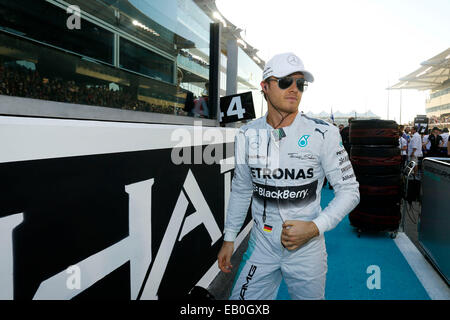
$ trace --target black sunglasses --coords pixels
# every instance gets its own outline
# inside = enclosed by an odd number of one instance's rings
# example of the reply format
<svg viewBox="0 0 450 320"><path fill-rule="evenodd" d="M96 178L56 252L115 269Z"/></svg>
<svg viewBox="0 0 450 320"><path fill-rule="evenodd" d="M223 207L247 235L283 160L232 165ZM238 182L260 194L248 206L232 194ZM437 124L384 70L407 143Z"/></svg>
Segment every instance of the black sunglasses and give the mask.
<svg viewBox="0 0 450 320"><path fill-rule="evenodd" d="M284 90L288 88L292 85L293 81L296 80L296 85L299 91L302 92L307 88L308 84L304 78L301 78L295 79L292 77L284 77L282 78L276 79L270 78L272 79L268 79L265 81L277 81L278 85L280 89Z"/></svg>

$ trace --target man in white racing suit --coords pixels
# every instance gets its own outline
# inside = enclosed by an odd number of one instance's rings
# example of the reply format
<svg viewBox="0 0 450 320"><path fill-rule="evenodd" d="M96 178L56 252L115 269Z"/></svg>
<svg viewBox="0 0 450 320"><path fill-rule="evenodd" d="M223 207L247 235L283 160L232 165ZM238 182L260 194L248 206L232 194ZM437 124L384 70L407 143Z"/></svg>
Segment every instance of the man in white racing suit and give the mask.
<svg viewBox="0 0 450 320"><path fill-rule="evenodd" d="M268 111L266 115L240 128L235 140L235 170L226 218L224 242L218 256L219 269L227 273L231 272L230 260L234 250L234 241L243 224L252 198L252 216L254 221L246 255L248 259L236 279L230 299L275 299L282 277L292 299L324 299L327 262L324 233L334 228L359 202L359 186L347 153L343 146L338 128L323 121L310 118L297 111L304 88L314 80L312 74L304 69L302 61L293 53L275 55L265 66L261 88L268 105ZM335 197L322 212L320 204L322 186L325 176L335 190Z"/></svg>

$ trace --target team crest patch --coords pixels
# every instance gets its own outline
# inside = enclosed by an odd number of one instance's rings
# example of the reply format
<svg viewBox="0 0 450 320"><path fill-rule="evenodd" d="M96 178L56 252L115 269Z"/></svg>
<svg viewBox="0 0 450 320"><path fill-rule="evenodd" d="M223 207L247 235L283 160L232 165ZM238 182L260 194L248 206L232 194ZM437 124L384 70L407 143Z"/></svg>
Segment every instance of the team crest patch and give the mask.
<svg viewBox="0 0 450 320"><path fill-rule="evenodd" d="M306 147L308 143L308 138L311 136L309 135L305 135L301 137L298 142L298 145L303 148L304 147Z"/></svg>

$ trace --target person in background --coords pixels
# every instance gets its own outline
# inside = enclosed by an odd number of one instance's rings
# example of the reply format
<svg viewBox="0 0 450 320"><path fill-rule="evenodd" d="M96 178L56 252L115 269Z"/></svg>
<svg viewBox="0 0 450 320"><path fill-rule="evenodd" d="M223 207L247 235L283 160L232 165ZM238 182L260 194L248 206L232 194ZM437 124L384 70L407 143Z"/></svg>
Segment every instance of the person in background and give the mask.
<svg viewBox="0 0 450 320"><path fill-rule="evenodd" d="M209 94L209 82L205 82L205 88L202 93L202 96L197 99L194 101L195 105L194 106L193 113L194 117L198 117L209 118L209 108L208 104Z"/></svg>
<svg viewBox="0 0 450 320"><path fill-rule="evenodd" d="M399 125L398 128L399 132L403 135L401 136L406 139L404 136L405 126L403 125Z"/></svg>
<svg viewBox="0 0 450 320"><path fill-rule="evenodd" d="M447 128L443 128L441 136L442 138L443 139L441 144L440 147L441 156L443 157L447 157L447 146L449 139L449 129Z"/></svg>
<svg viewBox="0 0 450 320"><path fill-rule="evenodd" d="M415 126L413 127L412 128L412 136L409 144L408 145L408 153L409 161L414 161L416 165L415 164L414 170L414 174L417 175L419 166L419 159L423 157L422 148L422 138L420 134L418 132L419 128Z"/></svg>
<svg viewBox="0 0 450 320"><path fill-rule="evenodd" d="M402 138L403 137L407 142L408 144L409 142L411 137L410 136L410 128L408 127L406 127L403 132Z"/></svg>
<svg viewBox="0 0 450 320"><path fill-rule="evenodd" d="M442 145L443 139L440 135L440 130L438 127L434 127L431 134L429 135L428 139L430 143L430 147L429 150L427 154L429 157L439 157L440 155L440 146Z"/></svg>
<svg viewBox="0 0 450 320"><path fill-rule="evenodd" d="M407 160L407 142L405 138L403 138L403 132L401 131L399 131L399 147L401 151L401 157L402 159L401 166L403 169Z"/></svg>
<svg viewBox="0 0 450 320"><path fill-rule="evenodd" d="M430 156L428 155L431 144L430 140L429 142L429 137L431 133L431 129L428 129L428 130L427 134L423 135L422 140L422 148L423 156L425 157Z"/></svg>
<svg viewBox="0 0 450 320"><path fill-rule="evenodd" d="M447 143L447 156L450 157L450 139Z"/></svg>

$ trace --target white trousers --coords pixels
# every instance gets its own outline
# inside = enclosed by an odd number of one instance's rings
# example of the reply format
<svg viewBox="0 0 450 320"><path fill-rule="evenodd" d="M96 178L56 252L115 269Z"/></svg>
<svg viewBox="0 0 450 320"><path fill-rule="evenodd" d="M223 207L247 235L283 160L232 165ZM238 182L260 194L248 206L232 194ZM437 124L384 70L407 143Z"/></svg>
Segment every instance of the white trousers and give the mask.
<svg viewBox="0 0 450 320"><path fill-rule="evenodd" d="M281 219L277 221L266 221L266 224L272 227L271 233L264 228L262 221L255 220L252 230L247 250L244 256L241 270L237 276L230 298L232 300L275 300L283 277L290 295L293 300L315 300L324 299L327 268L327 255L324 236L315 237L301 247L293 251L289 251L282 246L281 239L282 224Z"/></svg>

